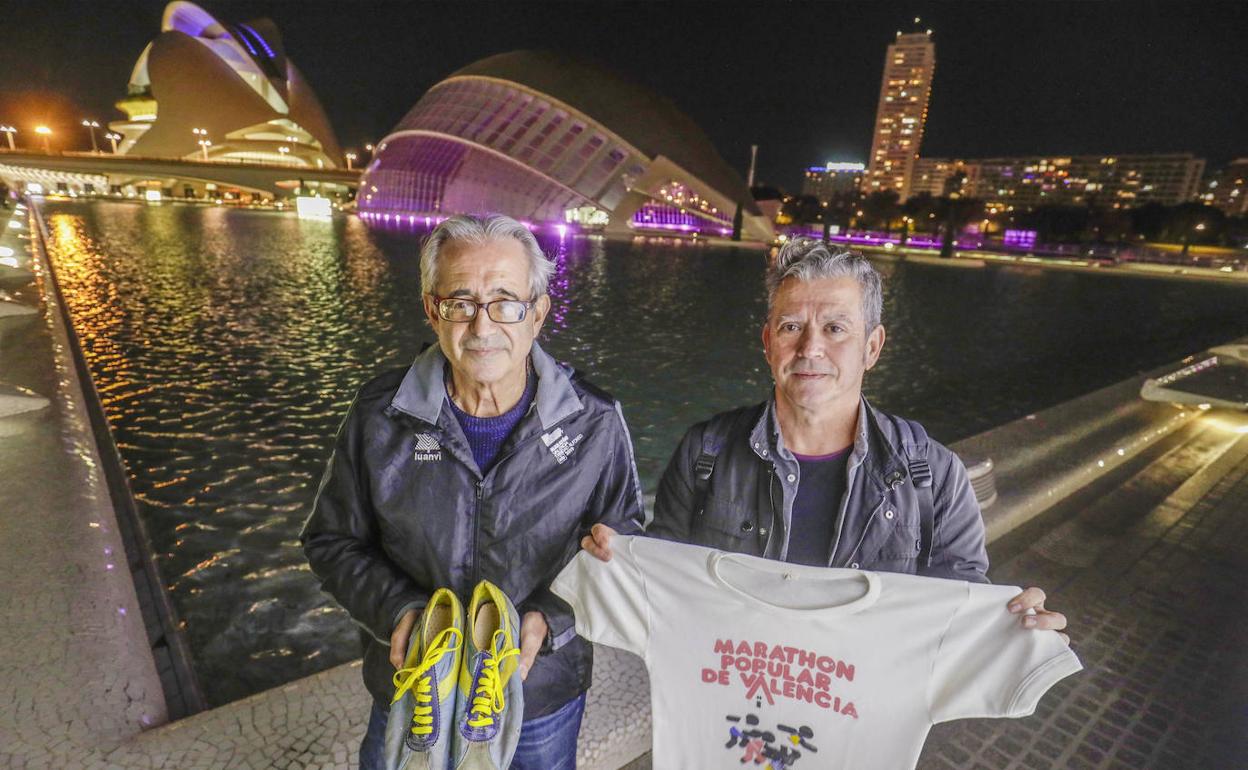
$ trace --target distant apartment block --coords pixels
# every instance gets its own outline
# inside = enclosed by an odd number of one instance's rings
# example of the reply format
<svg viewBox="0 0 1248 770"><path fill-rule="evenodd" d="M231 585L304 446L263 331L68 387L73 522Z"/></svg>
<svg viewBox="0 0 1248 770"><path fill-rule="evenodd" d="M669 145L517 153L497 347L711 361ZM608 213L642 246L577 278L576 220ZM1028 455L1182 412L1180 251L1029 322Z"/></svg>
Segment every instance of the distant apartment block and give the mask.
<svg viewBox="0 0 1248 770"><path fill-rule="evenodd" d="M1204 202L1220 209L1230 216L1239 216L1248 215L1248 158L1241 158L1234 161L1225 168L1210 175L1202 184L1200 199Z"/></svg>
<svg viewBox="0 0 1248 770"><path fill-rule="evenodd" d="M834 162L821 166L812 166L806 170L801 191L802 196L814 196L823 204L828 204L835 200L842 200L855 194L861 186L866 167L863 163Z"/></svg>
<svg viewBox="0 0 1248 770"><path fill-rule="evenodd" d="M938 197L956 194L969 198L978 179L979 167L975 162L953 159L920 158L916 160L910 188L910 197L925 193Z"/></svg>
<svg viewBox="0 0 1248 770"><path fill-rule="evenodd" d="M1172 205L1196 199L1205 162L1189 153L1148 155L1028 156L969 160L924 158L915 165L921 184L913 191L947 191L953 179L965 196L1016 208L1032 208L1042 205L1080 205L1094 202L1100 205L1125 208L1153 202Z"/></svg>
<svg viewBox="0 0 1248 770"><path fill-rule="evenodd" d="M915 162L918 158L927 112L936 60L934 44L929 31L905 34L898 32L896 40L887 50L868 170L862 189L867 193L885 190L895 190L903 200L909 196Z"/></svg>

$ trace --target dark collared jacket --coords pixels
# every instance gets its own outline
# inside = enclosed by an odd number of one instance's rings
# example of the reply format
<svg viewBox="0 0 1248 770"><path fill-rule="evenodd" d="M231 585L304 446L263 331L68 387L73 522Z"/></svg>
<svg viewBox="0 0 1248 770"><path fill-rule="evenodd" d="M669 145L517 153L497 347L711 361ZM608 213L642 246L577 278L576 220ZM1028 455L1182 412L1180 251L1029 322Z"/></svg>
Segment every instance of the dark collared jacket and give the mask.
<svg viewBox="0 0 1248 770"><path fill-rule="evenodd" d="M466 604L477 581L488 578L508 594L521 614L533 610L544 612L550 629L550 651L539 656L525 683L525 719L550 713L589 687L593 648L575 633L571 608L549 591L549 584L579 548L579 539L598 521L625 532L637 532L643 516L640 487L630 437L617 402L556 362L535 343L530 356L538 382L533 404L503 446L491 471L482 475L447 400L444 378L446 360L438 346L429 347L409 368L384 374L361 387L340 429L311 514L301 533L305 554L322 585L366 633L363 672L366 686L378 703L389 704L393 690L388 644L397 620L406 610L423 608L434 589L449 586Z"/></svg>
<svg viewBox="0 0 1248 770"><path fill-rule="evenodd" d="M916 574L985 583L988 564L982 515L963 464L951 450L934 441L916 442L915 436L927 436L918 425L875 409L861 399L856 436L847 467L847 492L841 501L828 501L828 514L838 520L828 566ZM658 537L781 560L788 556L792 507L800 477L799 462L784 445L775 420L774 399L763 404L722 413L689 429L670 461L657 491L654 519L646 533ZM909 455L922 454L917 443L926 443L926 458L931 470L934 523L930 565L919 565L920 524L919 495L909 476ZM698 512L694 465L702 452L709 425L720 445L702 511Z"/></svg>

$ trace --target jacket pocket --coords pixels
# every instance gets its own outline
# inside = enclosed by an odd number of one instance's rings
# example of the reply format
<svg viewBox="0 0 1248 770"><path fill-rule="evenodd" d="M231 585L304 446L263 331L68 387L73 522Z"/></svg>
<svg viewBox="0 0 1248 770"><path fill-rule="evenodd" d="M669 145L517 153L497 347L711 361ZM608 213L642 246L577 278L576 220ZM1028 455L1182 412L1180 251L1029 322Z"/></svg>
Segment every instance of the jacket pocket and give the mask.
<svg viewBox="0 0 1248 770"><path fill-rule="evenodd" d="M881 560L917 559L921 534L920 528L916 523L912 526L905 523L899 523L893 526L879 549L877 558Z"/></svg>
<svg viewBox="0 0 1248 770"><path fill-rule="evenodd" d="M739 502L720 499L712 495L708 497L703 513L695 518L692 529L693 538L696 544L728 551L754 553L754 544L757 539L757 513L750 507Z"/></svg>

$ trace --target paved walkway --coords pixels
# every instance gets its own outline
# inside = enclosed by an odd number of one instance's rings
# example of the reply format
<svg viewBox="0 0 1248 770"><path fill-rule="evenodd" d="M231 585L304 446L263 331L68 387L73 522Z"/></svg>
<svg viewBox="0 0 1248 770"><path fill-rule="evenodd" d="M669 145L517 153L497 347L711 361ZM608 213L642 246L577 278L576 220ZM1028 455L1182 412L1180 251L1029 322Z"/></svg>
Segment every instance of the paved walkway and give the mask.
<svg viewBox="0 0 1248 770"><path fill-rule="evenodd" d="M1050 592L1050 605L1068 614L1072 642L1086 670L1057 684L1044 698L1034 716L1019 720L974 720L935 727L919 764L920 770L1041 768L1127 770L1233 770L1248 766L1248 541L1248 415L1208 414L1176 440L1171 448L1097 500L1080 502L1081 511L989 570L996 583L1037 583Z"/></svg>
<svg viewBox="0 0 1248 770"><path fill-rule="evenodd" d="M54 313L46 313L0 325L0 369L6 382L50 398L53 405L34 417L7 418L0 434L0 580L0 768L70 766L68 758L106 749L165 720L165 703L121 541L73 367L63 355L67 343ZM11 211L0 211L1 241L25 262L31 254L27 216L17 214L18 229L7 226ZM25 305L44 307L39 283L9 288L11 294ZM47 278L37 260L31 266L41 283Z"/></svg>

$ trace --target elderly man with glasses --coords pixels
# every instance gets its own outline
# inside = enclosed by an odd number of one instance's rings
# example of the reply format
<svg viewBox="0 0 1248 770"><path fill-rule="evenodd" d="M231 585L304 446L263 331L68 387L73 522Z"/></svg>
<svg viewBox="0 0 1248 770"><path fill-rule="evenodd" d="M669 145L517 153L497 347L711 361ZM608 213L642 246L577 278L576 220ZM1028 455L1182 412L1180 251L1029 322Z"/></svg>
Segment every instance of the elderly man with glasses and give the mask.
<svg viewBox="0 0 1248 770"><path fill-rule="evenodd" d="M361 388L342 425L314 506L301 537L313 571L365 633L363 676L375 703L361 753L362 768L379 767L395 671L401 667L419 613L437 588L448 587L465 603L478 581L490 580L512 599L521 615L518 671L524 678L524 719L512 768L572 768L592 661L592 647L575 633L571 608L549 591L550 582L575 553L578 541L597 522L626 532L638 531L642 517L641 493L629 435L618 402L545 353L535 341L551 307L546 287L554 267L525 226L509 218L457 216L442 222L421 248L421 277L425 314L438 339L410 367L381 375Z"/></svg>

